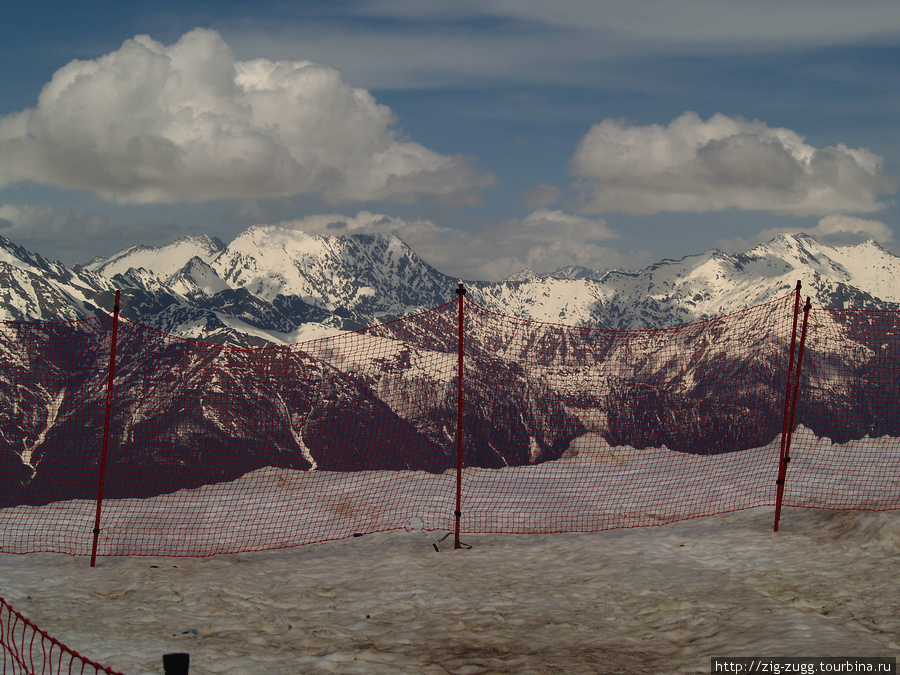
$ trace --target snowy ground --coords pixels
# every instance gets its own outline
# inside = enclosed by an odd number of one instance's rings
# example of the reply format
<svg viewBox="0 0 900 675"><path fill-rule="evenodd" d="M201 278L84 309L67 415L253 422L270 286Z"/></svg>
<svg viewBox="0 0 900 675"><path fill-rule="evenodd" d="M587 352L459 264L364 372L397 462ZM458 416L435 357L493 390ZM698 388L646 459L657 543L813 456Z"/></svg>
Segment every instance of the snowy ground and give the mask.
<svg viewBox="0 0 900 675"><path fill-rule="evenodd" d="M0 555L0 595L38 625L88 657L128 674L162 673L162 653L189 651L192 674L275 675L334 673L436 674L521 673L708 673L711 656L896 656L900 650L900 512L849 512L785 509L779 533L772 533L773 509L760 508L657 527L564 535L486 535L463 537L472 550L433 549L440 533L397 531L277 551L198 558L106 557L92 570L85 558L56 554Z"/></svg>
<svg viewBox="0 0 900 675"><path fill-rule="evenodd" d="M98 556L133 555L207 556L225 552L256 551L345 538L356 533L384 532L408 527L416 519L429 530L453 527L456 487L455 469L437 475L420 471L299 471L267 466L230 481L139 499L104 500ZM463 529L470 532L491 533L593 532L610 529L670 523L691 518L774 504L780 452L780 437L763 447L709 456L692 455L661 448L612 447L590 433L573 441L562 460L529 466L464 470L462 478ZM868 438L837 445L801 427L794 434L793 456L787 478L784 504L817 508L900 509L900 448L896 437ZM96 504L94 500L69 500L44 505L0 509L0 552L17 553L60 551L78 555L91 555Z"/></svg>

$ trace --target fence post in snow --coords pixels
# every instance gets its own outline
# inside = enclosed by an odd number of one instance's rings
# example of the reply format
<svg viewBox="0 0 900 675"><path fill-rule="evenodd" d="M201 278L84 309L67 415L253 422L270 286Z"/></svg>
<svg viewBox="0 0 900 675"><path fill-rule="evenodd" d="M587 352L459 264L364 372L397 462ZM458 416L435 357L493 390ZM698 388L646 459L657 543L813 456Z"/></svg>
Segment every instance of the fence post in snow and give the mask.
<svg viewBox="0 0 900 675"><path fill-rule="evenodd" d="M805 349L809 312L811 308L811 300L809 296L803 309L804 313L796 370L793 375L794 383L790 403L790 411L786 419L783 431L777 488L774 532L778 532L786 477L787 466L790 461L790 447L795 418L801 376L802 362ZM790 392L791 386L790 377L789 375L788 389ZM796 326L796 314L795 316L795 328Z"/></svg>
<svg viewBox="0 0 900 675"><path fill-rule="evenodd" d="M105 477L110 426L117 343L118 323L120 307L120 291L116 289L113 314L113 321L108 372L107 390L103 437L99 472L96 511L93 532L93 541L90 566L95 568L100 530L100 524Z"/></svg>
<svg viewBox="0 0 900 675"><path fill-rule="evenodd" d="M791 387L796 349L796 336L800 303L800 292L802 285L799 279L796 285L790 347L789 352L789 360L785 388L780 450L779 457L779 474L786 455L785 448L787 437L790 412ZM778 502L776 496L776 510L778 507ZM777 532L777 514L775 527Z"/></svg>
<svg viewBox="0 0 900 675"><path fill-rule="evenodd" d="M458 550L461 546L460 540L461 518L461 496L463 436L463 387L464 365L464 307L463 302L466 290L461 282L456 292L458 296L458 376L457 399L457 428L456 432L457 450L457 473L455 523L455 531L454 548Z"/></svg>

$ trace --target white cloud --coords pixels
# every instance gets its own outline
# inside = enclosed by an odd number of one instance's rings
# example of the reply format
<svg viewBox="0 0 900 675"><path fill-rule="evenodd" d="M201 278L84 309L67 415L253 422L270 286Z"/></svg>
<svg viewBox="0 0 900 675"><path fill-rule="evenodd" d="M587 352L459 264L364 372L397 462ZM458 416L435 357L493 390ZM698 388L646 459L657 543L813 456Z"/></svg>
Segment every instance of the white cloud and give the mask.
<svg viewBox="0 0 900 675"><path fill-rule="evenodd" d="M720 250L737 253L746 251L761 243L766 243L781 234L807 234L826 244L833 245L852 244L871 239L888 246L894 244L894 235L892 229L883 222L842 215L832 215L820 219L815 227L786 228L782 227L766 229L749 238L740 237L720 240L716 245Z"/></svg>
<svg viewBox="0 0 900 675"><path fill-rule="evenodd" d="M560 239L595 240L620 239L618 232L609 228L603 219L592 219L566 213L562 211L539 208L521 220L509 220L492 229L512 239L523 237L535 241L554 242Z"/></svg>
<svg viewBox="0 0 900 675"><path fill-rule="evenodd" d="M820 148L808 145L800 135L790 129L769 127L761 121L749 121L717 114L705 122L694 112L686 112L668 125L634 126L622 120L608 119L593 126L579 144L570 163L570 171L579 179L575 187L581 192L579 210L585 213L624 212L634 214L651 214L666 211L700 212L729 209L760 210L783 215L825 215L846 212L866 213L885 208L876 195L895 191L894 185L883 169L883 158L865 149L852 149L842 144Z"/></svg>
<svg viewBox="0 0 900 675"><path fill-rule="evenodd" d="M456 0L452 3L394 0L334 4L331 11L263 28L242 20L226 26L230 41L243 54L276 53L286 58L297 58L300 54L340 68L351 81L379 88L450 86L462 82L580 83L595 87L599 77L610 77L597 63L613 64L612 71L621 69L622 59L637 56L643 59L688 54L754 53L857 43L892 44L900 33L900 5L894 0L859 0L851 5L844 0L677 0L557 0Z"/></svg>
<svg viewBox="0 0 900 675"><path fill-rule="evenodd" d="M47 206L0 204L0 235L29 250L53 259L58 259L67 264L86 263L99 253L109 254L138 242L153 245L168 243L178 232L177 227L164 227L147 224L134 224L124 225L111 222L106 216L98 214L79 214L71 210L61 210Z"/></svg>
<svg viewBox="0 0 900 675"><path fill-rule="evenodd" d="M197 29L186 34L175 44L167 47L145 35L126 41L118 51L90 61L74 61L57 71L40 95L37 107L0 119L0 187L27 180L63 187L86 189L118 202L147 203L315 194L332 204L368 201L410 203L426 197L451 205L478 203L481 189L493 183L493 174L478 171L469 157L441 155L398 135L393 114L366 90L349 86L337 70L306 61L236 60L230 48L215 31Z"/></svg>
<svg viewBox="0 0 900 675"><path fill-rule="evenodd" d="M482 12L533 21L540 24L562 28L611 32L624 36L631 43L679 44L693 50L712 44L720 48L780 48L786 45L823 45L895 35L900 9L893 0L861 0L849 8L843 0L758 0L750 4L743 0L678 0L643 0L638 4L631 0L569 0L549 4L541 0L489 0L479 4Z"/></svg>
<svg viewBox="0 0 900 675"><path fill-rule="evenodd" d="M391 233L397 235L425 260L444 273L474 280L499 280L528 268L540 273L550 273L565 265L580 265L594 269L617 267L634 267L647 263L649 256L645 253L623 254L596 242L619 238L619 234L608 227L604 220L583 217L545 209L539 209L523 219L509 220L471 232L441 226L425 219L411 220L364 212L351 217L335 214L321 214L277 224L313 234L330 236L359 233Z"/></svg>
<svg viewBox="0 0 900 675"><path fill-rule="evenodd" d="M890 243L894 242L893 231L886 224L880 221L865 219L843 215L832 215L821 219L816 227L808 232L813 235L825 237L833 235L859 235L866 238L870 238L883 243Z"/></svg>

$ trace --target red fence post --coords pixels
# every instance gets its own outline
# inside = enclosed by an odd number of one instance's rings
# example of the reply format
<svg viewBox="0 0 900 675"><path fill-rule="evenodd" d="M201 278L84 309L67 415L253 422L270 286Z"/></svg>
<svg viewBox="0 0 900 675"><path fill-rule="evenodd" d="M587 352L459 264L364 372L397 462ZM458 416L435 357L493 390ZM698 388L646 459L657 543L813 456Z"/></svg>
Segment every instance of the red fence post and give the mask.
<svg viewBox="0 0 900 675"><path fill-rule="evenodd" d="M783 418L782 431L781 451L783 454L789 415L789 410L791 387L791 383L796 345L796 335L799 312L801 282L799 279L796 285L790 351L787 379L785 392Z"/></svg>
<svg viewBox="0 0 900 675"><path fill-rule="evenodd" d="M104 487L110 426L117 342L118 324L120 305L120 291L116 289L113 316L113 321L108 372L107 390L103 439L99 472L97 501L95 519L93 531L93 540L90 566L95 567L100 530L100 524Z"/></svg>
<svg viewBox="0 0 900 675"><path fill-rule="evenodd" d="M457 471L454 549L461 548L460 538L461 520L461 495L463 454L463 388L464 366L464 307L463 303L466 290L461 282L456 291L459 297L458 304L458 376L457 399L457 429L456 433L457 449Z"/></svg>
<svg viewBox="0 0 900 675"><path fill-rule="evenodd" d="M785 446L787 438L790 413L791 387L794 367L794 361L796 350L796 336L799 313L800 301L800 292L802 285L799 279L796 285L793 318L789 356L789 361L785 389L780 449L779 458L779 476L781 471L781 467L784 462L785 452ZM778 496L776 496L776 510L778 506ZM775 527L777 532L777 518Z"/></svg>
<svg viewBox="0 0 900 675"><path fill-rule="evenodd" d="M796 411L800 383L802 363L805 347L809 312L811 308L811 300L808 296L804 309L804 314L796 370L794 374L794 384L790 402L790 411L785 420L785 426L783 430L777 488L774 531L778 532L786 477L787 466L790 461L790 447ZM788 386L790 391L791 385L790 376Z"/></svg>

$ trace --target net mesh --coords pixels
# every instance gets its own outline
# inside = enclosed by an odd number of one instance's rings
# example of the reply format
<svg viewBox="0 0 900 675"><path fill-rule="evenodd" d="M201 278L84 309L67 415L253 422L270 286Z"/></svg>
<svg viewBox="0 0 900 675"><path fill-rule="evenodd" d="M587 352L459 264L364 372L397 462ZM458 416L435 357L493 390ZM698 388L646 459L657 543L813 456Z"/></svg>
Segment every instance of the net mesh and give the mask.
<svg viewBox="0 0 900 675"><path fill-rule="evenodd" d="M464 529L481 532L541 532L586 531L655 524L772 503L778 464L777 447L781 426L792 318L791 297L746 311L676 329L641 331L612 331L543 324L497 315L475 306L467 307L465 442L467 465L487 468L471 469L464 474L465 495Z"/></svg>
<svg viewBox="0 0 900 675"><path fill-rule="evenodd" d="M2 323L0 327L0 431L2 437L0 456L0 508L0 550L7 552L42 550L65 552L81 551L86 535L90 537L94 504L89 500L96 497L104 414L104 401L110 349L112 316L69 323ZM48 538L40 531L49 527L53 534ZM51 503L49 509L35 508ZM82 525L90 520L86 533ZM63 516L58 525L56 514Z"/></svg>
<svg viewBox="0 0 900 675"><path fill-rule="evenodd" d="M40 629L16 610L2 598L0 598L0 662L2 675L100 675L121 675L120 673L86 658Z"/></svg>
<svg viewBox="0 0 900 675"><path fill-rule="evenodd" d="M151 554L185 556L270 549L399 528L454 529L456 505L460 319L463 324L461 522L462 532L507 533L582 531L650 525L775 503L795 295L733 314L666 331L612 331L535 322L490 312L464 297L440 307L368 329L288 346L246 349L193 342L119 318L115 350L111 336L114 316L57 324L0 323L0 545L5 552L53 551L89 555L104 465L98 554ZM784 504L833 508L898 508L897 314L811 311ZM111 361L114 365L111 395L106 388Z"/></svg>
<svg viewBox="0 0 900 675"><path fill-rule="evenodd" d="M817 508L885 510L900 508L900 312L812 309L809 313L807 338L801 370L801 383L797 407L797 427L792 435L789 467L785 487L785 505Z"/></svg>

